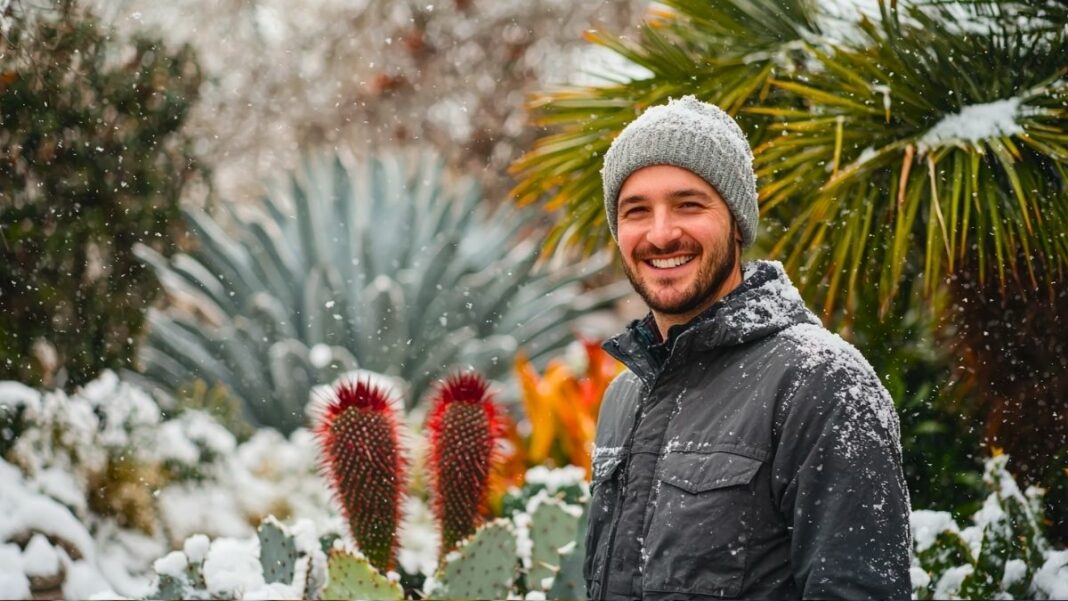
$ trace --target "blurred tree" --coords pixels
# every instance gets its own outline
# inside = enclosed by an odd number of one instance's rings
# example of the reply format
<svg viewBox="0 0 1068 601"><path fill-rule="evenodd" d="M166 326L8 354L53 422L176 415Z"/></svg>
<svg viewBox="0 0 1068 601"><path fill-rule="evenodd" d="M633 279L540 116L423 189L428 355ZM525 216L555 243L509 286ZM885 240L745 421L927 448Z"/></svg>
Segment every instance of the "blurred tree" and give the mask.
<svg viewBox="0 0 1068 601"><path fill-rule="evenodd" d="M269 178L299 168L301 151L346 149L365 159L371 150L412 144L437 148L453 171L479 177L488 199L497 202L511 185L505 167L532 141L537 132L528 126L524 95L544 85L565 81L596 59L580 34L591 25L625 30L646 0L567 1L423 0L301 0L298 10L289 0L121 0L90 0L121 32L158 28L169 44L191 43L197 50L208 79L189 123L203 157L213 165L215 189L228 201L257 202Z"/></svg>
<svg viewBox="0 0 1068 601"><path fill-rule="evenodd" d="M5 2L0 29L0 311L0 378L50 386L70 386L89 381L104 367L129 367L144 319L144 311L156 295L158 286L153 273L131 255L131 248L137 241L160 249L171 246L177 232L179 194L200 169L192 157L190 140L179 131L197 94L201 74L190 47L168 54L156 40L138 37L128 45L118 45L92 14L66 0L47 8Z"/></svg>
<svg viewBox="0 0 1068 601"><path fill-rule="evenodd" d="M644 108L690 92L737 115L754 146L765 230L760 251L780 257L808 298L822 303L824 315L859 341L890 340L877 332L881 318L899 324L907 310L927 306L956 353L954 380L966 413L985 418L985 443L1005 449L1025 482L1037 481L1068 442L1068 293L1062 283L1068 263L1068 26L1064 1L970 0L879 4L863 15L853 5L802 0L667 0L652 15L636 41L595 33L592 40L651 72L642 79L621 78L613 85L564 89L535 98L542 125L557 127L513 166L519 202L543 202L548 209L566 209L549 241L594 250L607 242L598 177L603 155L614 136ZM912 295L913 281L921 281L926 295ZM1067 515L1057 517L1064 538Z"/></svg>

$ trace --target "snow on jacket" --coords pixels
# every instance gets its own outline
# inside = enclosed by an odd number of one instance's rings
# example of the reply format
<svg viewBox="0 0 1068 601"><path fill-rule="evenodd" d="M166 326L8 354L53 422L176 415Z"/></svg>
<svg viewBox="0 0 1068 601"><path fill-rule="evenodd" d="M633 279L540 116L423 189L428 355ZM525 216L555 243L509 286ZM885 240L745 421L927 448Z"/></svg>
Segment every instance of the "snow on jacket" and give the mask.
<svg viewBox="0 0 1068 601"><path fill-rule="evenodd" d="M628 367L607 389L598 420L584 570L590 599L814 598L873 599L909 599L909 499L902 472L898 419L888 393L858 350L826 330L807 308L778 262L758 262L745 265L743 284L687 326L671 329L667 345L658 346L651 319L636 322L603 346Z"/></svg>

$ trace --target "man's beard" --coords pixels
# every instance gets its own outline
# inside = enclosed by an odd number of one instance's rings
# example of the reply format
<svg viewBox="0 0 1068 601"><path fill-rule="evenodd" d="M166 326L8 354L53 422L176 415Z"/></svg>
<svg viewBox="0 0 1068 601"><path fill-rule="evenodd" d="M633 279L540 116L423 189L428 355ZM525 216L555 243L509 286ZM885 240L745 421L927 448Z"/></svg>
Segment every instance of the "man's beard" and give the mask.
<svg viewBox="0 0 1068 601"><path fill-rule="evenodd" d="M683 315L693 311L709 300L711 296L717 292L731 275L735 265L737 254L737 248L732 239L732 234L728 234L726 243L715 249L706 249L714 252L703 252L704 262L700 265L696 278L691 286L687 289L673 302L662 302L656 298L645 282L639 278L636 272L632 271L627 261L622 261L625 273L638 294L653 311L665 315ZM664 249L660 249L655 253L634 253L638 255L662 255L693 250L681 242Z"/></svg>

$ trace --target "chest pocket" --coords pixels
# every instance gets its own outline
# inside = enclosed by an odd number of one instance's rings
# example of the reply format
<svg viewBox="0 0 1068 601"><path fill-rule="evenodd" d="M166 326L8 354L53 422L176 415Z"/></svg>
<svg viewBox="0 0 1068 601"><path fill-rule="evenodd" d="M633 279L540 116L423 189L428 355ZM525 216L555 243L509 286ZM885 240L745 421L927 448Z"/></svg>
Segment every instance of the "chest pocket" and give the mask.
<svg viewBox="0 0 1068 601"><path fill-rule="evenodd" d="M742 589L756 493L752 484L763 463L757 459L727 452L707 453L670 453L661 458L658 469L659 489L646 541L645 590L650 591L687 593L727 597L737 596Z"/></svg>

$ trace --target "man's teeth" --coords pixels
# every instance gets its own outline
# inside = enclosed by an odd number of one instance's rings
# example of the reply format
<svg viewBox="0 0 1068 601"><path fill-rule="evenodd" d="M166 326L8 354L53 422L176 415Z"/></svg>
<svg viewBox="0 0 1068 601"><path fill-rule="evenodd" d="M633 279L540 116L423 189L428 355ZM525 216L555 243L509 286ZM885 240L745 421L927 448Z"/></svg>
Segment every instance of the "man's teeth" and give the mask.
<svg viewBox="0 0 1068 601"><path fill-rule="evenodd" d="M649 261L655 268L673 268L687 263L694 258L692 255L690 256L682 256L665 259L653 259Z"/></svg>

